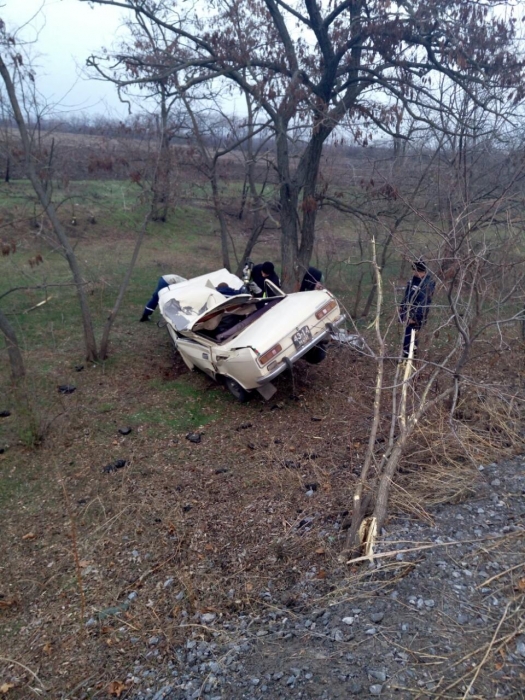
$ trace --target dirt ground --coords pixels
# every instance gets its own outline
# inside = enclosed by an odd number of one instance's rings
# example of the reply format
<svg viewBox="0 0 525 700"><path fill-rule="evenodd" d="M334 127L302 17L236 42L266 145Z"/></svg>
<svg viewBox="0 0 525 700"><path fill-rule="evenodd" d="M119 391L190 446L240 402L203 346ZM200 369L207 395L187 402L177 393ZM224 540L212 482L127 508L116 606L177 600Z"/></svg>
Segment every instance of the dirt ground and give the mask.
<svg viewBox="0 0 525 700"><path fill-rule="evenodd" d="M61 405L42 445L33 451L12 440L0 457L0 468L5 486L0 544L0 695L12 700L39 697L75 700L106 697L133 698L143 690L128 680L137 660L158 638L161 658L189 662L176 654L198 633L204 640L212 635L205 616L231 626L230 637L246 635L239 620L268 618L268 613L301 615L301 634L294 637L292 655L301 653L304 622L312 612L347 599L349 590L370 598L368 564L347 565L340 557L352 491L363 458L372 414L373 363L349 349L334 345L325 362L315 367L300 363L294 375L281 378L275 398L267 403L257 398L241 406L203 374L189 374L158 327L144 324L135 330L133 360L115 361L111 368L60 366L50 370L55 385L74 382L76 391L53 399ZM461 475L448 475L413 452L407 459L394 492L392 515L418 527L433 522L428 509L448 500L467 502L479 477L477 466L464 462ZM267 697L329 697L334 680L297 695L295 682L277 691L267 690ZM266 656L290 652L269 643L246 662L251 675L268 673ZM215 696L226 698L252 697L243 687L229 684ZM338 667L342 657L332 647L317 660ZM399 696L383 687L382 697L420 697L415 690ZM14 412L0 420L5 431L16 424ZM404 580L403 562L393 569L393 578ZM431 642L421 629L417 635L425 649ZM516 685L520 676L512 677L514 697L523 697ZM190 689L172 697L202 697ZM523 562L523 539L514 541ZM451 691L435 697L462 697ZM426 495L422 483L435 483ZM116 469L115 460L125 460L125 465ZM524 599L520 582L515 592Z"/></svg>

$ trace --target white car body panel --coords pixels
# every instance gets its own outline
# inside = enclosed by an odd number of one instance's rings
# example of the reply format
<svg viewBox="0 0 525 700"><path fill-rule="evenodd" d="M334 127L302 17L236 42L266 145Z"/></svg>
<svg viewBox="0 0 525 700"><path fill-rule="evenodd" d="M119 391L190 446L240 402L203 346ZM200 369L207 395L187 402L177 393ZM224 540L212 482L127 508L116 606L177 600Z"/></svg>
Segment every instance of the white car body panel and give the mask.
<svg viewBox="0 0 525 700"><path fill-rule="evenodd" d="M264 309L258 308L262 299L253 299L248 293L227 297L215 289L222 282L239 291L243 285L242 280L223 269L170 286L159 293L159 307L175 346L190 369L199 368L214 378L230 377L246 390L258 389L267 397L269 391L263 391L263 386L320 343L327 339L331 330L344 319L334 297L326 289L285 295L281 290L275 289L276 298L271 298ZM273 349L274 353L264 364L261 357ZM294 344L293 336L299 332L301 336ZM228 322L235 324L230 328L222 329ZM315 317L322 309L326 310L320 318Z"/></svg>

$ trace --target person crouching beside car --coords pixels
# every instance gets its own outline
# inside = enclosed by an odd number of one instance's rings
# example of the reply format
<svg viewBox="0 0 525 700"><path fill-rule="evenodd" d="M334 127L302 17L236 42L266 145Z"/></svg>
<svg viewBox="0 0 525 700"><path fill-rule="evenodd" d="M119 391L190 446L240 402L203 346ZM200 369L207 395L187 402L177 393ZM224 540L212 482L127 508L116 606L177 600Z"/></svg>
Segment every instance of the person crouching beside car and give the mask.
<svg viewBox="0 0 525 700"><path fill-rule="evenodd" d="M159 292L163 289L168 287L172 284L180 283L186 280L184 278L174 274L167 274L160 277L154 292L151 298L147 303L139 322L145 322L149 321L151 316L157 307L159 302Z"/></svg>

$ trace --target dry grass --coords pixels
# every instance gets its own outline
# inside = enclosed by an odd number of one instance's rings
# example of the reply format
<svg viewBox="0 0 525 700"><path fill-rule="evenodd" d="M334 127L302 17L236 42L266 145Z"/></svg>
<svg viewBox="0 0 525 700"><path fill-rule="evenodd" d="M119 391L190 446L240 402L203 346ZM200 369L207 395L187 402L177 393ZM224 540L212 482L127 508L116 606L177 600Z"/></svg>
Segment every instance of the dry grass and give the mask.
<svg viewBox="0 0 525 700"><path fill-rule="evenodd" d="M19 678L9 697L28 698L28 684L45 685L49 697L74 696L87 684L103 690L115 677L115 670L131 666L136 653L131 636L146 644L150 636L160 636L160 664L199 622L191 616L210 610L223 617L266 607L264 593L270 590L274 606L287 607L291 614L305 604L296 583L307 578L312 583L308 594L324 601L360 585L370 575L359 567L349 572L338 560L342 544L341 525L347 516L353 485L364 455L371 417L375 366L348 348L335 347L321 366L298 365L294 378L283 377L275 400L267 404L258 399L241 406L203 375L187 373L179 358L174 360L168 339L154 327L137 327L131 333L116 329L126 344L126 358L74 375L77 392L58 401L55 393L65 368L57 364L49 374L49 396L53 417L44 443L36 452L16 445L0 457L1 474L5 484L17 483L5 498L0 561L0 594L13 603L0 609L1 656L12 661L0 660L0 668ZM479 463L522 447L517 427L520 417L520 401L485 399L472 391L461 403L462 418L451 421L445 408L423 423L403 463L393 496L393 509L426 519L430 505L468 496ZM119 457L128 461L127 467L106 475L101 468ZM388 581L405 576L412 564L395 562ZM83 605L97 624L87 628L78 621ZM202 442L194 445L184 438L189 429L203 432ZM130 424L134 432L121 437L117 427ZM467 421L465 411L472 410L476 420ZM305 495L313 484L314 496ZM482 661L485 647L475 659Z"/></svg>

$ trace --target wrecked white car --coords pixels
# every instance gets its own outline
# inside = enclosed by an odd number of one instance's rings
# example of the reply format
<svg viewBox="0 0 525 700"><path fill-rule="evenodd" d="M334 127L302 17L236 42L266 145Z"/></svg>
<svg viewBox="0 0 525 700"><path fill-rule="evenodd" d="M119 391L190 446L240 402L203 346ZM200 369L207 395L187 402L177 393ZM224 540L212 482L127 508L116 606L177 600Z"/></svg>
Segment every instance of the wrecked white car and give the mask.
<svg viewBox="0 0 525 700"><path fill-rule="evenodd" d="M345 319L334 296L327 289L287 294L268 281L265 299L255 298L243 287L243 280L222 269L172 285L159 293L159 308L176 348L190 369L198 368L216 380L222 382L239 401L246 401L252 391L256 390L267 400L277 391L271 382L301 358L313 364L320 362L326 355L325 345L331 332Z"/></svg>

